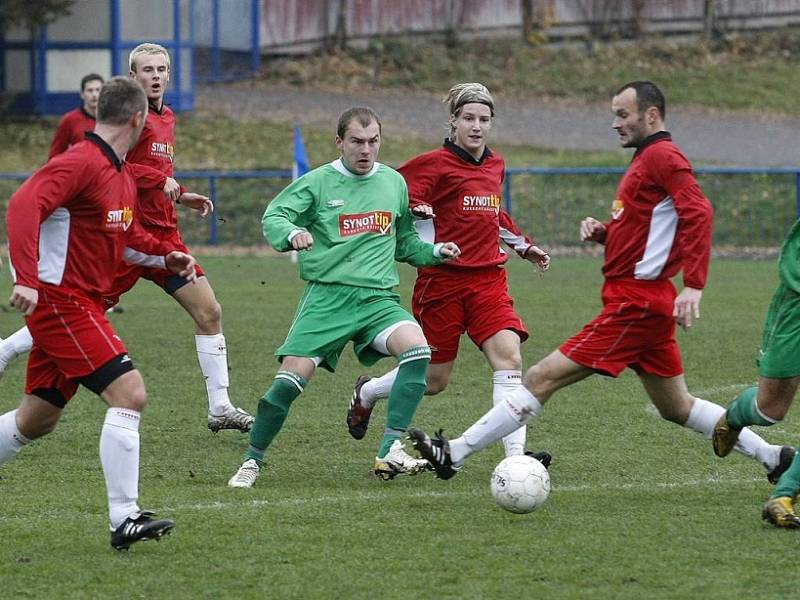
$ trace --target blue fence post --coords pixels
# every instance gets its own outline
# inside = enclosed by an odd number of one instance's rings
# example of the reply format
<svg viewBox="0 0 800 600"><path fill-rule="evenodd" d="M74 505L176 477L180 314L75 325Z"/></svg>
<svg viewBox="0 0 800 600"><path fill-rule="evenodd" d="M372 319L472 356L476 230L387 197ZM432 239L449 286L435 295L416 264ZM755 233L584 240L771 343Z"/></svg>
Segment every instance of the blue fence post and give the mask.
<svg viewBox="0 0 800 600"><path fill-rule="evenodd" d="M212 11L213 15L212 20L211 62L211 80L215 82L220 80L220 29L219 25L220 17L220 4L219 0L212 0Z"/></svg>
<svg viewBox="0 0 800 600"><path fill-rule="evenodd" d="M209 245L218 245L217 228L217 211L219 199L217 195L217 177L213 175L209 177L209 195L214 205L214 210L210 216L209 231L209 239L208 241Z"/></svg>

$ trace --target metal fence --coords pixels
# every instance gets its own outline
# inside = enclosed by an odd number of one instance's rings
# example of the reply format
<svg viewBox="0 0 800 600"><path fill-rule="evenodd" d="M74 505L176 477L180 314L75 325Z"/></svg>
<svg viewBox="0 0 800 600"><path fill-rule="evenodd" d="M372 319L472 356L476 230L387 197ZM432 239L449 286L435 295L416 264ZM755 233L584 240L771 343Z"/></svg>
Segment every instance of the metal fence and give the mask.
<svg viewBox="0 0 800 600"><path fill-rule="evenodd" d="M715 208L714 245L720 249L773 249L778 247L789 228L800 215L800 168L748 168L704 167L695 170L699 182ZM623 168L511 168L507 170L503 193L505 205L526 232L534 235L545 246L579 246L577 231L580 219L590 215L600 219L607 218ZM266 204L291 181L291 170L245 171L182 171L175 177L194 191L207 194L215 201L215 214L207 220L199 219L192 210L179 210L180 227L187 244L254 246L263 244L260 221ZM28 173L0 173L0 209L4 212L9 197ZM1 228L0 242L5 242L5 229Z"/></svg>

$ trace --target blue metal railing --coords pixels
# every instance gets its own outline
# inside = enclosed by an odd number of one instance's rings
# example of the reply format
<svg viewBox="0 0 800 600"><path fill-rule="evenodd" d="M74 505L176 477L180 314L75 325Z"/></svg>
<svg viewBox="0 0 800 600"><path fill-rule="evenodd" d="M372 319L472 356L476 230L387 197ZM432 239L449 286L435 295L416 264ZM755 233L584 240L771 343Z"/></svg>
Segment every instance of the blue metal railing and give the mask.
<svg viewBox="0 0 800 600"><path fill-rule="evenodd" d="M204 181L207 185L208 194L215 201L215 214L208 220L207 243L213 245L219 244L218 227L219 220L217 212L223 205L230 210L229 203L235 200L230 194L223 193L220 188L220 182L230 180L271 180L277 184L291 179L292 173L288 168L267 170L226 171L220 170L193 170L177 172L175 176L179 181L189 180ZM622 167L577 167L559 168L532 167L528 168L507 168L503 189L504 205L509 212L514 212L516 187L525 187L519 182L515 188L515 179L518 183L521 177L580 177L605 176L609 180L603 182L603 186L599 194L605 204L609 201L607 191L616 185L616 177L612 180L609 176L619 176L626 170ZM694 170L699 177L724 175L757 177L788 176L793 177L793 214L800 219L800 167L770 168L728 167L700 167ZM0 173L0 180L22 181L28 177L30 173ZM547 192L556 199L550 201L557 204L564 195L559 190ZM738 213L745 212L750 207L733 209L732 217L737 218ZM770 201L770 195L763 190L757 198ZM527 194L539 197L546 195L540 189ZM518 212L524 212L529 208L518 201ZM741 218L764 219L763 215L747 216ZM547 214L540 217L540 223L546 223ZM782 192L771 192L773 196L778 194ZM264 206L269 198L264 197ZM778 225L777 230L781 231L782 227ZM538 230L543 228L537 223ZM581 190L580 195L587 195ZM769 208L765 214L770 215Z"/></svg>

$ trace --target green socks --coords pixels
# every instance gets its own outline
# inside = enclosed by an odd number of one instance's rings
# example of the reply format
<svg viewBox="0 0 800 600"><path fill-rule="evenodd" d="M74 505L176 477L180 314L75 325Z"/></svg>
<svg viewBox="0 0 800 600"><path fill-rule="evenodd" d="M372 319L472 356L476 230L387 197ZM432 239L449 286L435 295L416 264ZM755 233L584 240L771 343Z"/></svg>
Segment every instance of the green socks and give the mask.
<svg viewBox="0 0 800 600"><path fill-rule="evenodd" d="M292 403L306 387L307 382L303 377L288 371L278 371L272 385L259 401L256 417L251 429L249 438L250 444L245 456L245 460L254 459L261 466L265 451L282 427Z"/></svg>
<svg viewBox="0 0 800 600"><path fill-rule="evenodd" d="M388 398L386 427L378 454L378 458L382 458L387 454L393 443L401 437L410 424L426 388L426 374L431 355L429 346L416 346L401 354L398 358L399 368Z"/></svg>
<svg viewBox="0 0 800 600"><path fill-rule="evenodd" d="M788 496L794 498L800 488L800 452L795 454L793 461L788 469L780 477L770 497L773 498L784 496Z"/></svg>
<svg viewBox="0 0 800 600"><path fill-rule="evenodd" d="M727 408L727 420L730 426L737 429L741 429L747 426L752 425L768 426L775 424L775 420L770 419L761 413L758 408L757 403L758 387L751 387L742 392Z"/></svg>

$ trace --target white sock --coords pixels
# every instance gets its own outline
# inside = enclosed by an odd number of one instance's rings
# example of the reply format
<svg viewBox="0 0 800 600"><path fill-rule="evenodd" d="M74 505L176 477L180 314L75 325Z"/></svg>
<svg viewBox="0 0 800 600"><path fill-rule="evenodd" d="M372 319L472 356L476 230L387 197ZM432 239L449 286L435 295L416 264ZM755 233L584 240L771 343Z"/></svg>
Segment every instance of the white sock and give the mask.
<svg viewBox="0 0 800 600"><path fill-rule="evenodd" d="M139 448L140 444L139 429L140 415L138 411L122 408L108 408L100 436L100 457L106 482L109 506L109 517L111 528L116 529L129 516L138 511Z"/></svg>
<svg viewBox="0 0 800 600"><path fill-rule="evenodd" d="M769 470L775 467L779 459L780 446L768 444L765 440L748 428L744 428L740 434L738 441L734 449L745 456L756 459ZM709 440L712 436L714 427L726 410L721 406L700 398L695 398L690 414L684 426L700 433Z"/></svg>
<svg viewBox="0 0 800 600"><path fill-rule="evenodd" d="M23 446L27 445L31 441L19 432L16 423L16 417L17 409L0 415L0 465L14 458L19 452Z"/></svg>
<svg viewBox="0 0 800 600"><path fill-rule="evenodd" d="M366 408L370 408L380 399L387 398L397 376L398 368L395 368L382 376L373 378L366 382L361 389L361 397L362 405Z"/></svg>
<svg viewBox="0 0 800 600"><path fill-rule="evenodd" d="M542 407L536 398L523 386L518 386L514 391L506 394L500 402L463 433L461 437L450 441L450 455L456 467L460 466L469 455L485 447L489 444L515 431L540 412Z"/></svg>
<svg viewBox="0 0 800 600"><path fill-rule="evenodd" d="M210 414L219 416L233 408L228 393L229 382L226 343L223 333L212 335L195 335L197 353L200 366L206 384Z"/></svg>
<svg viewBox="0 0 800 600"><path fill-rule="evenodd" d="M29 331L27 327L22 327L7 338L3 339L0 343L0 375L5 370L6 364L20 354L27 353L31 349L33 341Z"/></svg>
<svg viewBox="0 0 800 600"><path fill-rule="evenodd" d="M493 373L493 405L495 406L502 401L505 395L515 393L517 389L522 386L522 375L520 370L500 370ZM506 457L516 455L520 455L524 454L526 439L526 426L524 425L515 431L502 438Z"/></svg>

